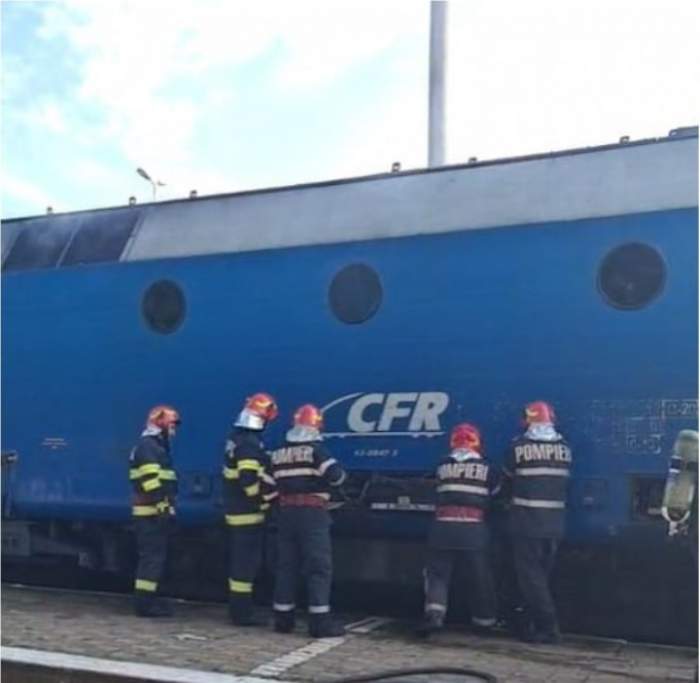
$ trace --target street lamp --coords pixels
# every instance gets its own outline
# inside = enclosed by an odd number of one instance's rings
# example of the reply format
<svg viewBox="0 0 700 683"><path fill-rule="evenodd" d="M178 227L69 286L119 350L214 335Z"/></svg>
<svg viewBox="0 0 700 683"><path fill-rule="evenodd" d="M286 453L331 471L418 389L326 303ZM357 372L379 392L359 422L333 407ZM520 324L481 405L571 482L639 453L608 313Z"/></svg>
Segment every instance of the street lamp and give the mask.
<svg viewBox="0 0 700 683"><path fill-rule="evenodd" d="M154 181L144 169L139 167L136 170L137 173L146 180L152 185L153 193L153 200L155 203L157 187L161 187L167 185L159 180Z"/></svg>

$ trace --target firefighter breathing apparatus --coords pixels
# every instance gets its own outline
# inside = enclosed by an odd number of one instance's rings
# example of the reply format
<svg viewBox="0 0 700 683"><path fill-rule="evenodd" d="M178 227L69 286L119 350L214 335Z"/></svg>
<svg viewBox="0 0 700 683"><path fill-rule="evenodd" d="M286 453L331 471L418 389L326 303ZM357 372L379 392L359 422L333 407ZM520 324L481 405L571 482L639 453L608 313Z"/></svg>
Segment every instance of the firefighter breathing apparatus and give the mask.
<svg viewBox="0 0 700 683"><path fill-rule="evenodd" d="M674 536L682 531L692 512L693 502L696 494L698 466L698 432L693 430L683 430L679 434L674 445L661 508L662 515L669 525L668 532L669 536Z"/></svg>

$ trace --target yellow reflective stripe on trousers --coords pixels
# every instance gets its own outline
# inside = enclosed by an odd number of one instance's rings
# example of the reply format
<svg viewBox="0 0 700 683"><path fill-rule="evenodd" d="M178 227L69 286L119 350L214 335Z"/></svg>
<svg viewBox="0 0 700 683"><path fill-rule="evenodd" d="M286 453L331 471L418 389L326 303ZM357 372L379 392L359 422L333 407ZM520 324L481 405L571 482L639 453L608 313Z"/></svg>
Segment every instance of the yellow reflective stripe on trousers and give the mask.
<svg viewBox="0 0 700 683"><path fill-rule="evenodd" d="M253 584L250 582L239 581L229 578L229 588L230 592L239 593L252 593L253 588Z"/></svg>
<svg viewBox="0 0 700 683"><path fill-rule="evenodd" d="M137 517L148 516L154 516L159 513L159 509L154 505L133 505L132 508L132 515Z"/></svg>
<svg viewBox="0 0 700 683"><path fill-rule="evenodd" d="M131 480L140 478L143 476L150 474L160 474L161 470L160 464L156 463L148 463L139 467L129 469L129 475Z"/></svg>
<svg viewBox="0 0 700 683"><path fill-rule="evenodd" d="M258 472L263 470L262 465L257 461L253 459L243 459L238 462L238 470L246 470Z"/></svg>
<svg viewBox="0 0 700 683"><path fill-rule="evenodd" d="M135 579L135 590L145 591L150 592L155 592L158 587L158 583L153 581L141 579Z"/></svg>
<svg viewBox="0 0 700 683"><path fill-rule="evenodd" d="M237 469L224 466L223 469L223 475L225 479L233 480L239 478L239 473Z"/></svg>
<svg viewBox="0 0 700 683"><path fill-rule="evenodd" d="M159 476L160 480L171 481L177 481L177 476L175 471L171 469L162 469Z"/></svg>
<svg viewBox="0 0 700 683"><path fill-rule="evenodd" d="M161 487L161 481L157 478L151 478L143 481L141 485L145 492L149 492Z"/></svg>
<svg viewBox="0 0 700 683"><path fill-rule="evenodd" d="M259 482L255 482L257 483L244 487L244 492L250 497L257 496L260 492L260 486Z"/></svg>
<svg viewBox="0 0 700 683"><path fill-rule="evenodd" d="M259 524L264 521L264 514L260 513L253 513L249 514L227 514L225 517L226 524L233 526L241 526Z"/></svg>

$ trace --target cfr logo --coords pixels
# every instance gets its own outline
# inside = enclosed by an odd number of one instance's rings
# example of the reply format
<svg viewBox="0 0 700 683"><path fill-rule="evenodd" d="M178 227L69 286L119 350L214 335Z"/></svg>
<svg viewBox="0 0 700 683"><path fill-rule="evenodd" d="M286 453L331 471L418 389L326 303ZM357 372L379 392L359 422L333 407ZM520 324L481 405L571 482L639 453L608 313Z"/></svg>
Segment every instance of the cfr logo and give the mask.
<svg viewBox="0 0 700 683"><path fill-rule="evenodd" d="M440 418L449 405L449 396L442 392L407 392L403 393L355 393L347 395L333 401L322 408L327 423L338 423L332 417L340 407L348 405L344 426L347 425L347 431L326 433L325 436L345 437L350 436L422 436L431 437L443 434Z"/></svg>

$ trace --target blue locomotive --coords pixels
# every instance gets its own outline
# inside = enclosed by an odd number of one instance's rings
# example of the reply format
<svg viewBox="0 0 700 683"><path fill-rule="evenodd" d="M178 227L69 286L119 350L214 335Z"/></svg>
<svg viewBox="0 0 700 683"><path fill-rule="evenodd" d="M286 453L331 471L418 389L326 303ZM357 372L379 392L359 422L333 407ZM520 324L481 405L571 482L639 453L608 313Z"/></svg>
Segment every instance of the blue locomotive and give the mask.
<svg viewBox="0 0 700 683"><path fill-rule="evenodd" d="M487 457L496 462L519 427L522 405L536 398L553 403L576 455L569 518L570 560L562 562L562 585L567 585L567 569L616 558L610 574L622 571L623 556L633 558L627 568L655 586L641 593L659 609L638 636L683 641L677 629L695 628L695 573L682 567L683 554L662 543L661 498L670 448L680 429L697 428L698 366L698 128L672 130L669 137L523 157L240 193L9 220L2 223L2 449L17 451L18 459L3 466L3 557L59 554L93 565L119 565L114 540L129 521L128 454L150 405L165 402L177 406L184 420L173 454L180 477L178 522L193 533L220 525L222 441L243 397L261 389L277 397L283 417L266 432L266 442L277 443L295 406L310 400L324 407L328 446L352 474L351 492L360 502L337 510L338 575L352 579L414 580L418 575L419 549L430 515L430 474L446 447L446 435L454 422L467 419L481 426ZM594 588L578 577L575 591L590 608ZM622 625L599 628L582 619L583 629L629 633Z"/></svg>

